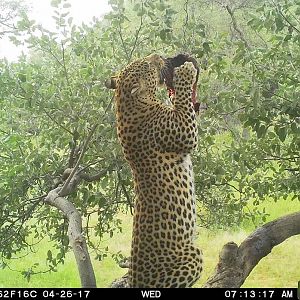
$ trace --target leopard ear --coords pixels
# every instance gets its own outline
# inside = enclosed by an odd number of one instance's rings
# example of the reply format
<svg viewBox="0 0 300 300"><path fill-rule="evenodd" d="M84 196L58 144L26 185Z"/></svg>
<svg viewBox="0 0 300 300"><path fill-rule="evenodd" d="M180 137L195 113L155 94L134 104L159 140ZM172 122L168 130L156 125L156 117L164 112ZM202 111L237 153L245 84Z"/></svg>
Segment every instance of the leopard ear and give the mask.
<svg viewBox="0 0 300 300"><path fill-rule="evenodd" d="M110 89L116 89L117 85L117 78L116 76L112 76L112 77L106 80L105 82L105 86Z"/></svg>

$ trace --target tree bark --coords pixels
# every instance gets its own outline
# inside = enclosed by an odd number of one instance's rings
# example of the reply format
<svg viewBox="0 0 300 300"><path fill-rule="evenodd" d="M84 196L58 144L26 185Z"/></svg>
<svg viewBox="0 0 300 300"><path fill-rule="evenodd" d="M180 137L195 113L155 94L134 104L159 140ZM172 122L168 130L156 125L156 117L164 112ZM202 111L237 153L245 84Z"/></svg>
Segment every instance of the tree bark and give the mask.
<svg viewBox="0 0 300 300"><path fill-rule="evenodd" d="M71 246L76 260L79 273L81 281L81 286L84 288L92 288L96 287L96 281L94 272L90 257L88 251L87 245L84 237L82 234L82 223L81 216L78 211L72 203L64 198L59 196L59 192L62 191L60 187L49 192L47 196L44 201L48 204L55 207L63 212L64 216L68 219L68 235Z"/></svg>
<svg viewBox="0 0 300 300"><path fill-rule="evenodd" d="M219 261L215 269L214 273L203 286L206 288L240 288L253 269L259 262L264 257L268 255L274 247L283 242L290 237L296 235L300 234L300 212L291 214L287 215L270 222L258 228L243 241L239 247L235 242L230 242L224 245L219 255ZM110 286L115 288L124 287L128 287L128 275L126 274L122 277L114 281Z"/></svg>

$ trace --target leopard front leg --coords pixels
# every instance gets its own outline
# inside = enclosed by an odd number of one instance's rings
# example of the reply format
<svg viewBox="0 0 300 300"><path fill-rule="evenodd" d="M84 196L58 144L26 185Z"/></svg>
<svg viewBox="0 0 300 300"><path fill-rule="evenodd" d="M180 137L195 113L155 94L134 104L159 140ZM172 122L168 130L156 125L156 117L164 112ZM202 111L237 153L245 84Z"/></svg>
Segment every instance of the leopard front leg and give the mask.
<svg viewBox="0 0 300 300"><path fill-rule="evenodd" d="M192 91L194 84L196 81L197 71L192 62L186 62L179 67L175 68L174 72L174 76L173 83L175 91L175 96L173 102L175 110L184 112L186 115L190 117L195 115L195 111L192 102Z"/></svg>
<svg viewBox="0 0 300 300"><path fill-rule="evenodd" d="M175 95L173 101L173 107L163 106L158 116L155 131L159 133L156 137L157 144L164 152L189 153L197 146L197 136L198 134L196 120L196 116L192 101L192 89L196 79L197 71L192 62L185 62L184 64L174 69L174 80L173 82L175 90Z"/></svg>

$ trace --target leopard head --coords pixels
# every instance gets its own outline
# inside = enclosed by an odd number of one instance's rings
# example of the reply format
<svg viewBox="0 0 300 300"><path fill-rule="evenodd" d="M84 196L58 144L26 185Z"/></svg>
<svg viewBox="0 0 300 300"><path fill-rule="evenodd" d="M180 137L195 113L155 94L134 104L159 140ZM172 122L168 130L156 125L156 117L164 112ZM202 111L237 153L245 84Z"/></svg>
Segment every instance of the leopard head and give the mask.
<svg viewBox="0 0 300 300"><path fill-rule="evenodd" d="M112 89L116 89L118 93L130 98L140 97L144 95L154 95L158 87L164 83L163 72L165 65L165 61L160 55L154 54L141 59L137 60L133 62L126 67L118 74L112 77L105 82L106 87Z"/></svg>

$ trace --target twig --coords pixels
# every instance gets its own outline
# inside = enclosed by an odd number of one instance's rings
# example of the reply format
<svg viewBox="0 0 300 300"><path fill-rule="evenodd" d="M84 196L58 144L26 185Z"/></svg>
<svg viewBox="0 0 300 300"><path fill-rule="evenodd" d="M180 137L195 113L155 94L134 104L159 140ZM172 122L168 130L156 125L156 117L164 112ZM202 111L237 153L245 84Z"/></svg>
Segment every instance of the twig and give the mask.
<svg viewBox="0 0 300 300"><path fill-rule="evenodd" d="M121 185L121 187L123 191L125 197L129 206L131 215L133 215L132 204L130 197L127 191L123 181L120 173L118 169L117 173L118 179Z"/></svg>
<svg viewBox="0 0 300 300"><path fill-rule="evenodd" d="M69 79L69 77L66 66L65 59L65 50L63 42L61 42L62 52L62 61L63 61L62 65L64 72L67 83L70 93L71 96L73 93L73 91L72 91Z"/></svg>
<svg viewBox="0 0 300 300"><path fill-rule="evenodd" d="M47 48L39 44L38 46L42 49L40 50L44 50L52 56L61 67L63 67L63 64L55 54L53 53L51 48ZM37 48L39 51L38 47Z"/></svg>
<svg viewBox="0 0 300 300"><path fill-rule="evenodd" d="M283 18L290 26L292 28L299 34L300 34L300 30L292 24L282 12L274 2L273 3L277 9L279 13Z"/></svg>
<svg viewBox="0 0 300 300"><path fill-rule="evenodd" d="M249 106L246 105L244 106L243 106L232 111L225 113L220 113L217 115L226 116L231 115L236 113L242 110L243 110Z"/></svg>
<svg viewBox="0 0 300 300"><path fill-rule="evenodd" d="M28 202L39 202L44 198L48 195L47 194L43 194L43 195L32 198L25 200Z"/></svg>
<svg viewBox="0 0 300 300"><path fill-rule="evenodd" d="M84 144L80 155L72 171L65 182L62 188L58 194L60 196L64 196L64 194L65 194L69 184L74 175L77 171L81 160L87 148L88 144L90 141L98 125L99 124L95 124L92 128Z"/></svg>
<svg viewBox="0 0 300 300"><path fill-rule="evenodd" d="M122 46L125 53L125 55L128 63L130 60L130 59L129 55L127 51L127 48L123 39L121 27L120 21L118 24L118 28L119 38L120 36Z"/></svg>
<svg viewBox="0 0 300 300"><path fill-rule="evenodd" d="M138 37L139 39L139 34L142 28L143 24L143 18L144 2L142 1L141 0L142 4L142 13L140 19L140 23L139 27L136 32L135 37L134 45L133 46L130 52L129 57L129 61L131 60L133 53L137 45Z"/></svg>
<svg viewBox="0 0 300 300"><path fill-rule="evenodd" d="M54 119L42 106L42 109L47 116L56 124L70 134L73 135L73 133L68 129Z"/></svg>
<svg viewBox="0 0 300 300"><path fill-rule="evenodd" d="M225 186L226 185L232 188L241 194L243 194L245 193L241 190L240 190L233 185L227 182L219 184L216 184L216 183L212 185L217 186Z"/></svg>
<svg viewBox="0 0 300 300"><path fill-rule="evenodd" d="M72 168L74 164L75 152L77 148L77 142L79 135L78 130L77 132L77 127L74 131L71 144L72 143L70 152L69 157L68 164L68 168ZM76 154L77 156L77 153Z"/></svg>
<svg viewBox="0 0 300 300"><path fill-rule="evenodd" d="M185 23L183 25L183 35L184 45L187 45L186 34L186 29L189 21L189 17L188 8L189 0L186 0L184 4L185 18Z"/></svg>
<svg viewBox="0 0 300 300"><path fill-rule="evenodd" d="M110 100L110 101L105 109L103 116L106 114L112 103L114 99L114 96L112 96Z"/></svg>
<svg viewBox="0 0 300 300"><path fill-rule="evenodd" d="M245 38L243 33L239 28L233 11L227 4L225 7L231 18L233 27L235 31L239 34L240 39L244 42L247 48L250 49L250 45L249 45L247 40Z"/></svg>

